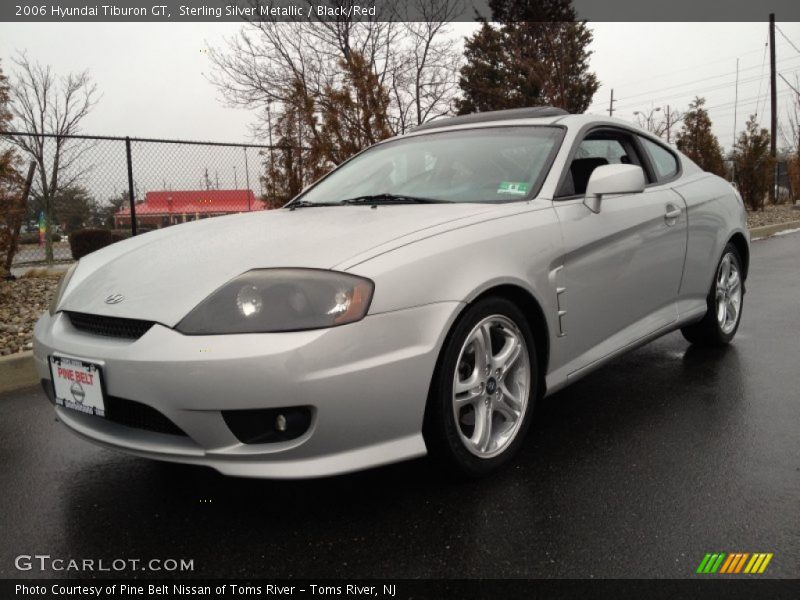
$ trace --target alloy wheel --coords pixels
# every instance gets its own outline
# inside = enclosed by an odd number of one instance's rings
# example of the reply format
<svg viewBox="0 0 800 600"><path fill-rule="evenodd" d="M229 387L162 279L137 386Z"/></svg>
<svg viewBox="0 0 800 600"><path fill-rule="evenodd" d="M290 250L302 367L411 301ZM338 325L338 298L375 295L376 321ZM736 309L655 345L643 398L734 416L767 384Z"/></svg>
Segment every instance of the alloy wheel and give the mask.
<svg viewBox="0 0 800 600"><path fill-rule="evenodd" d="M723 333L727 335L733 331L738 323L742 300L741 274L737 260L733 254L726 253L719 265L716 280L716 314L718 323Z"/></svg>
<svg viewBox="0 0 800 600"><path fill-rule="evenodd" d="M513 321L503 315L492 315L481 320L468 335L460 351L454 376L452 402L455 419L459 435L466 449L480 458L491 458L500 454L512 443L518 432L526 414L531 381L531 372L529 355L525 337Z"/></svg>

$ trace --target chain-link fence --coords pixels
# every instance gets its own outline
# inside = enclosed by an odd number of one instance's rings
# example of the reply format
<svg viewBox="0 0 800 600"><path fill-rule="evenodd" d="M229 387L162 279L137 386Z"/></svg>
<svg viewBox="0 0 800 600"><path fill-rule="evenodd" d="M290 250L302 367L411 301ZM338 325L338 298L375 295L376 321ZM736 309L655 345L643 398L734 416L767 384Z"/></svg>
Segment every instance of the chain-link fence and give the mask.
<svg viewBox="0 0 800 600"><path fill-rule="evenodd" d="M797 189L797 183L793 180L791 163L787 160L782 160L777 162L776 167L776 180L777 186L776 195L778 202L788 202L793 203L800 198L800 189Z"/></svg>
<svg viewBox="0 0 800 600"><path fill-rule="evenodd" d="M774 179L776 202L780 204L787 203L793 203L800 200L800 175L793 174L792 160L780 159L775 163L775 169L773 173ZM735 182L735 172L736 166L734 160L727 158L723 160L726 171L725 176L728 181ZM769 201L766 196L764 200L765 203Z"/></svg>
<svg viewBox="0 0 800 600"><path fill-rule="evenodd" d="M234 144L175 140L90 136L57 136L7 132L0 134L0 154L11 167L0 171L0 211L0 228L16 240L14 253L0 257L13 267L73 260L68 238L79 229L98 228L112 230L116 239L171 225L228 214L266 210L284 202L271 196L265 188L264 174L268 161L275 160L276 151L285 156L296 149L253 144ZM34 167L33 178L27 195L24 180L32 163Z"/></svg>

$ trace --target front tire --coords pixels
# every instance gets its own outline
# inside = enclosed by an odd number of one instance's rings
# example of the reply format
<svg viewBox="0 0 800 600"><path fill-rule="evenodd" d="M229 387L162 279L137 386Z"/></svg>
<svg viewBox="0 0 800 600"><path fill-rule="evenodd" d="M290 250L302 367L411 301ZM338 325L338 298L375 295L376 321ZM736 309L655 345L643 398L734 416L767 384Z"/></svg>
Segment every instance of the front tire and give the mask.
<svg viewBox="0 0 800 600"><path fill-rule="evenodd" d="M497 297L489 297L479 301L467 309L448 336L433 378L427 406L423 431L429 452L449 469L470 477L484 476L499 469L519 451L528 428L538 385L536 353L530 328L521 310L508 300Z"/></svg>
<svg viewBox="0 0 800 600"><path fill-rule="evenodd" d="M739 253L734 244L727 244L723 252L707 300L707 311L702 320L697 323L684 327L681 331L686 340L693 344L703 346L723 346L729 344L737 332L741 318L744 286L742 265Z"/></svg>

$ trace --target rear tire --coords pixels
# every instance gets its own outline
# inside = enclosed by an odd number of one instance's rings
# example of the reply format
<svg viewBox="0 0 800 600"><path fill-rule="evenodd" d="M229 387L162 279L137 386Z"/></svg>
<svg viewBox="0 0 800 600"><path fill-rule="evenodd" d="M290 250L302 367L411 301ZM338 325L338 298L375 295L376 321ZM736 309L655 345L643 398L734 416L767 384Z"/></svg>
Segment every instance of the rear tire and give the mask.
<svg viewBox="0 0 800 600"><path fill-rule="evenodd" d="M481 477L496 471L509 461L520 449L529 426L538 384L537 360L532 333L523 313L514 303L499 297L488 297L467 308L447 337L433 379L428 400L423 431L429 452L449 470L470 477Z"/></svg>
<svg viewBox="0 0 800 600"><path fill-rule="evenodd" d="M742 311L744 286L742 264L739 253L735 246L729 243L724 250L716 271L707 300L707 312L701 321L680 329L684 337L690 343L701 346L723 346L730 343L738 330Z"/></svg>

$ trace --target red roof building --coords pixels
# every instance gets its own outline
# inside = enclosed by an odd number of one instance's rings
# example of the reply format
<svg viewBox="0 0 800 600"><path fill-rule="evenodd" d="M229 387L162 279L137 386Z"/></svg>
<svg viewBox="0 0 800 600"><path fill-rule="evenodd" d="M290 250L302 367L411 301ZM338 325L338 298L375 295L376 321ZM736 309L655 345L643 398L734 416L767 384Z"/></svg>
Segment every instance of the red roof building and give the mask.
<svg viewBox="0 0 800 600"><path fill-rule="evenodd" d="M144 201L135 205L137 225L158 228L215 216L245 212L266 210L265 202L257 199L251 190L217 190L180 191L157 191L147 192ZM114 216L115 228L130 228L130 206L123 206Z"/></svg>

